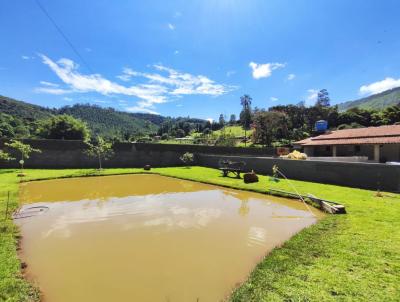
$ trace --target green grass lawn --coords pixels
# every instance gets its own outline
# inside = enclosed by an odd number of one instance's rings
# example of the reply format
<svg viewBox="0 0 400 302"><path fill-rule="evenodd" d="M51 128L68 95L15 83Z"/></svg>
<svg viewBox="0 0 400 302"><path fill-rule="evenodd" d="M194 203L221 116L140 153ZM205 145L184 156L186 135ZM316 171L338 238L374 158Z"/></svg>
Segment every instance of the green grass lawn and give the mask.
<svg viewBox="0 0 400 302"><path fill-rule="evenodd" d="M311 193L319 197L345 204L348 215L328 215L315 225L303 230L281 246L273 250L253 271L246 282L232 292L231 301L396 301L400 301L400 195L387 193L382 197L377 197L373 191L298 181L292 181L301 193ZM11 207L14 211L17 207L18 179L14 170L0 170L0 301L26 301L38 299L37 293L20 275L20 265L16 252L18 231L11 220L4 221L5 203L4 201L7 191L11 192L12 199ZM218 170L200 167L190 168L157 168L150 172L175 177L265 193L269 187L284 190L291 190L285 180L278 183L270 183L267 176L261 176L258 184L244 184L242 180L221 177ZM144 172L140 169L106 169L100 173L89 169L85 170L72 169L68 170L27 170L26 180L30 180L91 175L105 175Z"/></svg>
<svg viewBox="0 0 400 302"><path fill-rule="evenodd" d="M224 128L216 131L213 131L213 134L220 136L224 131L226 135L231 134L229 135L233 135L236 137L245 135L245 131L242 126L225 126ZM249 129L251 130L247 130L247 135L248 137L252 135L253 129Z"/></svg>

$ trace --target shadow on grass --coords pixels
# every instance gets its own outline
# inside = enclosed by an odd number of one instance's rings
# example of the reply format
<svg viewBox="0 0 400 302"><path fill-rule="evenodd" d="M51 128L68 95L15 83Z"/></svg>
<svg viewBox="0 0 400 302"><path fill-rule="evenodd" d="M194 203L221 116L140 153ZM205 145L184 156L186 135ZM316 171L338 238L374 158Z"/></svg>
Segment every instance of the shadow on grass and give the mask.
<svg viewBox="0 0 400 302"><path fill-rule="evenodd" d="M17 171L18 170L12 170L4 169L0 169L0 175L3 174L13 173Z"/></svg>
<svg viewBox="0 0 400 302"><path fill-rule="evenodd" d="M243 180L243 178L241 177L239 178L235 175L227 175L225 176L221 174L222 175L217 176L220 178L226 178L230 179Z"/></svg>

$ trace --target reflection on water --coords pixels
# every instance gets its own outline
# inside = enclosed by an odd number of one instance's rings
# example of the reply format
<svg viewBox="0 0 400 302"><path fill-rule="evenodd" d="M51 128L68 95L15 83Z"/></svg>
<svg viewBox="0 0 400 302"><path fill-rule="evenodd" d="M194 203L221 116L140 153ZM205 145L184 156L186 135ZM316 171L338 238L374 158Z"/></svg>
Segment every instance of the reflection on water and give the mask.
<svg viewBox="0 0 400 302"><path fill-rule="evenodd" d="M29 208L32 204L49 206L49 211L39 216L16 220L21 227L23 237L21 258L28 263L28 275L38 283L44 294L44 301L66 302L136 301L218 301L225 297L238 282L243 281L254 266L267 252L316 220L301 203L292 200L276 199L259 194L233 190L192 182L152 175L126 175L33 182L21 185L20 200L25 203L24 207Z"/></svg>

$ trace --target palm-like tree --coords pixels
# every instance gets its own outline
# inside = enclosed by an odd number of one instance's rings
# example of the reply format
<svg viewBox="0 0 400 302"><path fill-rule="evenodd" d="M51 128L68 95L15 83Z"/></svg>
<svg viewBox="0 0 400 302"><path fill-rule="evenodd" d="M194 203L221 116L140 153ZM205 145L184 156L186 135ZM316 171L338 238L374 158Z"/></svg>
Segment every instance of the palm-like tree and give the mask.
<svg viewBox="0 0 400 302"><path fill-rule="evenodd" d="M250 111L250 107L252 100L252 98L248 95L246 94L240 97L242 107L243 106L243 111ZM244 127L245 133L245 145L246 147L247 135L247 126Z"/></svg>
<svg viewBox="0 0 400 302"><path fill-rule="evenodd" d="M246 94L240 97L241 103L241 104L243 107L243 109L249 109L250 105L251 105L252 99L249 95Z"/></svg>

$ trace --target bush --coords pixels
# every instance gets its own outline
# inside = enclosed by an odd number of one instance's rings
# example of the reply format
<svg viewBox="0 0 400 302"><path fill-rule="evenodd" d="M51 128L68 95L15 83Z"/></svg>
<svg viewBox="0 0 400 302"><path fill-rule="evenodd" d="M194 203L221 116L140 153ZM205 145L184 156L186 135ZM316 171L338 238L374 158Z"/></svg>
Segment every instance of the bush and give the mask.
<svg viewBox="0 0 400 302"><path fill-rule="evenodd" d="M176 132L176 133L175 137L180 138L186 137L184 136L186 135L184 130L180 129L179 128Z"/></svg>
<svg viewBox="0 0 400 302"><path fill-rule="evenodd" d="M192 153L187 152L183 154L180 158L181 161L187 166L188 166L194 162L194 157L193 153Z"/></svg>
<svg viewBox="0 0 400 302"><path fill-rule="evenodd" d="M216 146L235 147L237 143L237 142L234 136L235 135L228 134L226 135L222 135L218 137L215 143Z"/></svg>

